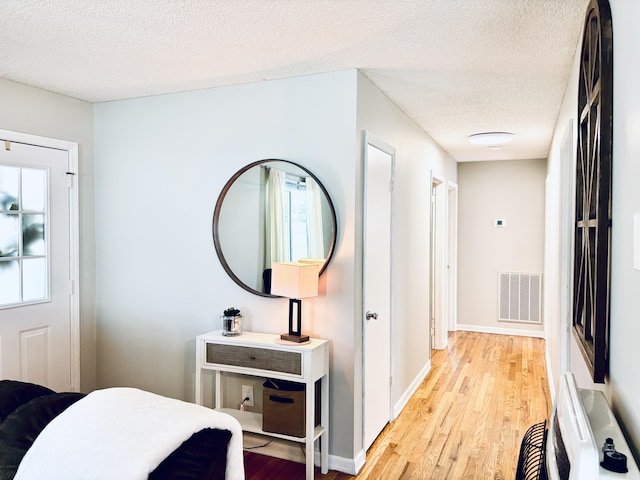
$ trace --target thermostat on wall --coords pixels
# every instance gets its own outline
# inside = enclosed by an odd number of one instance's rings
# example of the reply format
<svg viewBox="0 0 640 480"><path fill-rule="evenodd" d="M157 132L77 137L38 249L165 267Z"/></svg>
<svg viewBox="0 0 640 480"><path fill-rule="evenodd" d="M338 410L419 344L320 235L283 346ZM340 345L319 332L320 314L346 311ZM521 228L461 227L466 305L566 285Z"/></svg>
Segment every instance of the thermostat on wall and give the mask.
<svg viewBox="0 0 640 480"><path fill-rule="evenodd" d="M494 220L494 226L498 228L505 227L506 225L506 220L504 219L499 218Z"/></svg>

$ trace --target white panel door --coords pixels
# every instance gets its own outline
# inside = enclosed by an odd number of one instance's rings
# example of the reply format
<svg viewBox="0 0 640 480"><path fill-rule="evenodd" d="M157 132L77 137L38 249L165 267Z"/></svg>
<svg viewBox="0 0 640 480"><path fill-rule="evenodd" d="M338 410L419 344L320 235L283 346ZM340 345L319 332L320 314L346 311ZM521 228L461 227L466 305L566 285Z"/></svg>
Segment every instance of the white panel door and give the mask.
<svg viewBox="0 0 640 480"><path fill-rule="evenodd" d="M72 391L71 317L70 203L69 155L67 151L12 142L2 140L0 144L0 377L42 384L58 391Z"/></svg>
<svg viewBox="0 0 640 480"><path fill-rule="evenodd" d="M363 288L364 304L363 320L364 346L364 397L363 401L364 423L363 447L366 452L391 418L391 225L391 200L393 172L393 156L367 142L365 155L364 210Z"/></svg>

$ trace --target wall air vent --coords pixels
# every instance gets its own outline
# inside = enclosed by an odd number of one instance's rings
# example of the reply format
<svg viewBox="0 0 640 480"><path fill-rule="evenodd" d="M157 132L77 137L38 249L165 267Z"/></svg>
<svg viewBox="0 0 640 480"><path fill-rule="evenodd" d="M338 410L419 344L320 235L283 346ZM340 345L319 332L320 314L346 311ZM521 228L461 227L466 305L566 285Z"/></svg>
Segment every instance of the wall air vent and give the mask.
<svg viewBox="0 0 640 480"><path fill-rule="evenodd" d="M542 324L541 311L542 305L541 300L542 284L542 274L536 273L499 273L499 321L512 322L521 322L535 324Z"/></svg>

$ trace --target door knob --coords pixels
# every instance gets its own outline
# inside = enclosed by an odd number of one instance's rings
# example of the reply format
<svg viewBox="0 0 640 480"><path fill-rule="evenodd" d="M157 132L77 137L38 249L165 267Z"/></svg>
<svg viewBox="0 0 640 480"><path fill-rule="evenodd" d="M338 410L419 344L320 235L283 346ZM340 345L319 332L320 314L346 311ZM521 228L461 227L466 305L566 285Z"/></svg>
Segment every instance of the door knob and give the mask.
<svg viewBox="0 0 640 480"><path fill-rule="evenodd" d="M376 320L378 317L378 315L379 314L368 311L366 313L366 319L368 320L372 320L370 319Z"/></svg>

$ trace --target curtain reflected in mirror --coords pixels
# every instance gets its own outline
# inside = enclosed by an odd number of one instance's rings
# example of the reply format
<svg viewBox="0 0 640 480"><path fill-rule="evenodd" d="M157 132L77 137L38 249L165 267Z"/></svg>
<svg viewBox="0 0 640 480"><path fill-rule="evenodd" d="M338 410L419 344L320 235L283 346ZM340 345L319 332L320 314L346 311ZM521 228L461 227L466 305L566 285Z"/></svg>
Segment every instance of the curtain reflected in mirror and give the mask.
<svg viewBox="0 0 640 480"><path fill-rule="evenodd" d="M270 296L271 263L285 261L312 261L320 264L323 271L333 252L336 234L335 211L326 191L313 174L300 165L282 160L266 160L253 163L237 172L225 186L218 200L214 214L213 234L216 251L225 269L234 281L247 290L265 296Z"/></svg>
<svg viewBox="0 0 640 480"><path fill-rule="evenodd" d="M286 172L276 168L263 167L267 177L266 186L266 203L265 214L267 221L267 228L265 229L266 251L265 257L262 264L263 270L269 268L273 262L283 261L285 257L285 253L287 249L285 243L286 239L285 232L285 207L286 185ZM269 289L262 289L266 293L270 293Z"/></svg>

